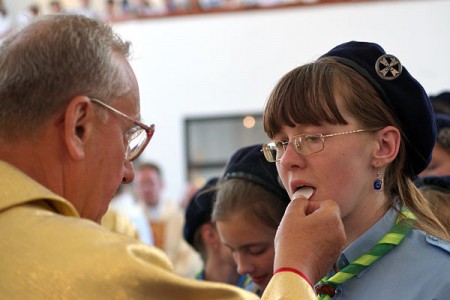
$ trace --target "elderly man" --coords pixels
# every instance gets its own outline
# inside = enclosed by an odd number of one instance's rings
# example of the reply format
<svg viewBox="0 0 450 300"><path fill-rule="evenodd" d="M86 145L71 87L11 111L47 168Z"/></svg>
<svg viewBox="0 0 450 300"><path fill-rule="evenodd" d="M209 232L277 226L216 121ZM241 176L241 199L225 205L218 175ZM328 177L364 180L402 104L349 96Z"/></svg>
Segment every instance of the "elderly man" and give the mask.
<svg viewBox="0 0 450 300"><path fill-rule="evenodd" d="M153 135L154 127L145 125L139 121L140 113L138 83L127 60L129 44L118 38L106 24L82 16L52 15L40 18L3 42L0 47L0 223L1 248L0 295L5 299L256 299L254 295L236 287L187 279L174 274L170 262L162 252L123 235L113 233L98 224L121 183L130 183L134 178L133 162L146 146ZM277 267L290 267L289 271L279 273L265 297L269 299L283 299L291 288L313 300L314 293L302 276L314 281L320 278L336 258L344 239L343 231L334 229L339 222L339 211L334 203L324 203L316 212L306 216L307 202L298 200L292 202L289 226L280 227L279 235ZM308 240L301 249L295 249L299 236ZM315 238L314 229L326 228L320 236Z"/></svg>

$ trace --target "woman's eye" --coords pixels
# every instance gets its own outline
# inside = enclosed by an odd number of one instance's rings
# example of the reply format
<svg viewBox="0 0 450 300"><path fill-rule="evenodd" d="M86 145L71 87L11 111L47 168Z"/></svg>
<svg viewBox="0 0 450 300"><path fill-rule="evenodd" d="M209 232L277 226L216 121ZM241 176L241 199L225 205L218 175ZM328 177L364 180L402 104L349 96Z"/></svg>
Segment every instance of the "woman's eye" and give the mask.
<svg viewBox="0 0 450 300"><path fill-rule="evenodd" d="M321 140L320 136L316 135L309 135L305 136L305 142L308 142L313 143Z"/></svg>
<svg viewBox="0 0 450 300"><path fill-rule="evenodd" d="M276 141L275 144L276 148L279 149L283 149L285 144L287 143L284 141Z"/></svg>
<svg viewBox="0 0 450 300"><path fill-rule="evenodd" d="M266 248L265 246L257 246L259 247L254 247L248 248L248 253L251 255L259 255L265 252Z"/></svg>

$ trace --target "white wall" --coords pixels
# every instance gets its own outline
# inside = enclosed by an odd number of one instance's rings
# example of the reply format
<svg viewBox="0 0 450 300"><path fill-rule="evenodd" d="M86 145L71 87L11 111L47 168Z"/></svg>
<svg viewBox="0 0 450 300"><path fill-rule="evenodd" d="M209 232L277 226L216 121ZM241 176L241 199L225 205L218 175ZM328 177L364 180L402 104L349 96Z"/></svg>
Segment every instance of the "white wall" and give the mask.
<svg viewBox="0 0 450 300"><path fill-rule="evenodd" d="M144 121L157 124L155 136L144 153L144 158L159 161L165 173L167 198L178 199L182 196L185 185L185 167L183 139L183 117L209 115L262 110L265 101L272 87L283 74L301 64L311 61L340 43L352 40L374 41L382 45L387 52L397 56L408 69L424 86L429 93L436 93L450 88L450 1L423 0L419 1L384 1L368 3L326 5L304 8L209 15L131 22L116 25L116 29L123 37L132 41L134 52L132 64L140 83L141 99L141 109Z"/></svg>

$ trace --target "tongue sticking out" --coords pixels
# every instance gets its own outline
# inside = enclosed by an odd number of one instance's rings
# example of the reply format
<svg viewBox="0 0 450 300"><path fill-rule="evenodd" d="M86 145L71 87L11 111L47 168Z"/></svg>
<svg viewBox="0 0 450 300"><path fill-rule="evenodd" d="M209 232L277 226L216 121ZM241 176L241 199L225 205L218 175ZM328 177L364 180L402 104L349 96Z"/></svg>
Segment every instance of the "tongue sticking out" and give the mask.
<svg viewBox="0 0 450 300"><path fill-rule="evenodd" d="M291 200L293 200L300 197L305 197L303 198L309 199L313 193L313 188L311 187L303 187L295 192L292 197Z"/></svg>

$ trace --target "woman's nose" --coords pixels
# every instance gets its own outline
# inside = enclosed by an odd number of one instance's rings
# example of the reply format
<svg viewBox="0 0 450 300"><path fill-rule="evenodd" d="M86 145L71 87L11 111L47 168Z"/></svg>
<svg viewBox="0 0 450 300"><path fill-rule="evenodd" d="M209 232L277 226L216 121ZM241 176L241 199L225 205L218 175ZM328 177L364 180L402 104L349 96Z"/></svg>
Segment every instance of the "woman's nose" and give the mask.
<svg viewBox="0 0 450 300"><path fill-rule="evenodd" d="M244 255L240 254L235 254L234 256L237 266L237 272L242 275L244 274L248 274L252 272L253 272L254 268L253 264L252 264L250 259L248 257L244 257Z"/></svg>
<svg viewBox="0 0 450 300"><path fill-rule="evenodd" d="M280 159L278 163L283 169L287 170L291 170L292 168L305 166L304 165L304 158L302 154L297 153L292 142L289 142L285 149L283 154Z"/></svg>

